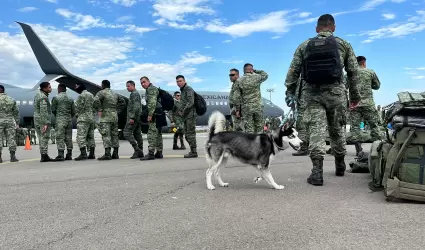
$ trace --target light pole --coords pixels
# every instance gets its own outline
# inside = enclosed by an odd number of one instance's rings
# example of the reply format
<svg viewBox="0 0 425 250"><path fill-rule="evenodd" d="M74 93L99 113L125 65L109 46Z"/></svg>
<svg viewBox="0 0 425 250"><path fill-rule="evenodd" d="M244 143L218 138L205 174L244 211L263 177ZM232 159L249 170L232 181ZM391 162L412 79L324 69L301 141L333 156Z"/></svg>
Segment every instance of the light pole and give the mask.
<svg viewBox="0 0 425 250"><path fill-rule="evenodd" d="M270 93L270 101L273 101L271 99L271 95L273 91L274 93L274 88L269 89L265 90Z"/></svg>

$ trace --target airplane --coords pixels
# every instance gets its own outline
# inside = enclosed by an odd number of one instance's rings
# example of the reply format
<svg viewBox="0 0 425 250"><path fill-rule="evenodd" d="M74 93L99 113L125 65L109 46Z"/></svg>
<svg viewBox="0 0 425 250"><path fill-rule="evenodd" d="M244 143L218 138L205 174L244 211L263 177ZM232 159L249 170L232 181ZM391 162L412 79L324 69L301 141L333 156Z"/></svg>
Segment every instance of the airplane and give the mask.
<svg viewBox="0 0 425 250"><path fill-rule="evenodd" d="M75 75L66 70L55 56L35 32L30 25L21 22L17 22L21 27L38 62L41 69L46 75L31 89L25 89L7 84L5 92L16 100L19 106L21 119L20 125L23 127L33 127L33 99L36 93L39 83L44 82L54 82L66 84L67 89L72 90L66 93L75 100L79 97L74 85L78 84L84 84L89 92L95 95L102 89L100 85L91 82ZM196 91L205 99L207 106L207 111L204 115L197 117L197 126L206 126L208 123L208 118L215 109L224 114L229 121L231 121L230 110L228 103L229 92L207 91ZM284 115L284 110L274 104L269 100L262 98L264 109L264 116L269 117L275 117ZM119 119L120 139L124 138L122 132L126 122L126 109L118 114ZM129 93L126 89L122 90L114 90L114 92L124 97L128 104L129 97ZM144 89L138 86L140 95L144 98ZM49 97L50 100L56 95L53 89ZM167 117L167 123L166 132L170 127L170 122ZM73 122L73 128L76 129L76 120L74 117ZM173 95L175 91L166 90ZM52 122L54 125L54 116Z"/></svg>

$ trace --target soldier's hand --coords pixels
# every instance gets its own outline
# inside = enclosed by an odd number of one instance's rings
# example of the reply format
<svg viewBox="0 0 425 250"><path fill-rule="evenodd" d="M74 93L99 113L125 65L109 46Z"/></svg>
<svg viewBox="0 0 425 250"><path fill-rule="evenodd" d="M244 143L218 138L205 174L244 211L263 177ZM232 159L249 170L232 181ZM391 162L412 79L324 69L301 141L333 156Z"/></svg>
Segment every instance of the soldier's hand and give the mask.
<svg viewBox="0 0 425 250"><path fill-rule="evenodd" d="M238 117L239 119L240 115L240 111L236 111L236 117Z"/></svg>
<svg viewBox="0 0 425 250"><path fill-rule="evenodd" d="M42 129L41 130L42 133L45 133L47 131L48 125L44 125Z"/></svg>
<svg viewBox="0 0 425 250"><path fill-rule="evenodd" d="M129 122L130 125L133 125L134 124L134 120L132 119L130 119Z"/></svg>
<svg viewBox="0 0 425 250"><path fill-rule="evenodd" d="M171 127L175 127L175 123L173 122L169 125L171 125Z"/></svg>
<svg viewBox="0 0 425 250"><path fill-rule="evenodd" d="M349 106L350 110L353 110L357 108L360 102L358 101L354 101L356 102L353 101L351 102L350 103L350 108Z"/></svg>
<svg viewBox="0 0 425 250"><path fill-rule="evenodd" d="M102 117L102 112L98 112L98 116L101 117Z"/></svg>
<svg viewBox="0 0 425 250"><path fill-rule="evenodd" d="M152 121L152 116L148 116L147 121L150 122Z"/></svg>

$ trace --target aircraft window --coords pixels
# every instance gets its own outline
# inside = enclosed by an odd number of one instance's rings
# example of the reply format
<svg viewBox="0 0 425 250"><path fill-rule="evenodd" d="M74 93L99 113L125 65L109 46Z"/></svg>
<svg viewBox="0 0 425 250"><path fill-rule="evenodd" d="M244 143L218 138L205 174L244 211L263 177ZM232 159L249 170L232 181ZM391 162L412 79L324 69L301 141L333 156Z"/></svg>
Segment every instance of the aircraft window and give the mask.
<svg viewBox="0 0 425 250"><path fill-rule="evenodd" d="M16 103L18 106L22 103L20 101L16 101Z"/></svg>
<svg viewBox="0 0 425 250"><path fill-rule="evenodd" d="M29 105L33 105L33 101L29 101Z"/></svg>
<svg viewBox="0 0 425 250"><path fill-rule="evenodd" d="M25 105L27 104L27 101L22 101L22 104Z"/></svg>
<svg viewBox="0 0 425 250"><path fill-rule="evenodd" d="M219 105L219 102L216 102L216 105Z"/></svg>
<svg viewBox="0 0 425 250"><path fill-rule="evenodd" d="M224 102L224 105L227 105L227 102Z"/></svg>
<svg viewBox="0 0 425 250"><path fill-rule="evenodd" d="M220 102L220 105L223 105L223 102Z"/></svg>
<svg viewBox="0 0 425 250"><path fill-rule="evenodd" d="M210 104L209 100L207 103L206 101L207 106L211 105Z"/></svg>

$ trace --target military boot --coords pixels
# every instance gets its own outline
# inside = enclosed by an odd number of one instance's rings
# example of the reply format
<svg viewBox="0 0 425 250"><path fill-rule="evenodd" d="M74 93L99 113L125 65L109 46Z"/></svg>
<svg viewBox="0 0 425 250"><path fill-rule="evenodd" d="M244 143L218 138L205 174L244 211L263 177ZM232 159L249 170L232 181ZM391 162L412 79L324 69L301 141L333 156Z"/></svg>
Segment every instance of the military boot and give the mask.
<svg viewBox="0 0 425 250"><path fill-rule="evenodd" d="M72 150L67 150L67 154L66 155L65 160L72 160Z"/></svg>
<svg viewBox="0 0 425 250"><path fill-rule="evenodd" d="M183 136L181 133L180 137L180 141L181 147L180 146L179 150L186 150L186 148L184 144Z"/></svg>
<svg viewBox="0 0 425 250"><path fill-rule="evenodd" d="M173 150L178 150L179 148L177 145L178 135L179 134L175 133L173 139Z"/></svg>
<svg viewBox="0 0 425 250"><path fill-rule="evenodd" d="M162 159L163 157L162 151L157 151L155 154L155 158Z"/></svg>
<svg viewBox="0 0 425 250"><path fill-rule="evenodd" d="M0 163L3 163L2 156L0 152Z"/></svg>
<svg viewBox="0 0 425 250"><path fill-rule="evenodd" d="M88 158L87 155L86 148L84 147L82 148L80 148L80 154L77 158L73 159L76 161L85 160Z"/></svg>
<svg viewBox="0 0 425 250"><path fill-rule="evenodd" d="M326 154L333 155L333 151L332 148L329 148L326 152Z"/></svg>
<svg viewBox="0 0 425 250"><path fill-rule="evenodd" d="M315 186L322 186L323 184L323 159L312 159L313 167L312 172L311 174L307 180L308 183Z"/></svg>
<svg viewBox="0 0 425 250"><path fill-rule="evenodd" d="M95 147L92 147L88 150L90 150L89 155L87 159L95 159ZM85 149L84 151L86 151Z"/></svg>
<svg viewBox="0 0 425 250"><path fill-rule="evenodd" d="M64 150L58 150L58 156L53 160L56 161L65 161L64 154Z"/></svg>
<svg viewBox="0 0 425 250"><path fill-rule="evenodd" d="M360 142L356 142L354 143L356 151L356 156L361 157L362 157L363 153L363 148L362 150L361 144Z"/></svg>
<svg viewBox="0 0 425 250"><path fill-rule="evenodd" d="M40 162L50 162L54 160L50 158L48 154L41 154L41 158Z"/></svg>
<svg viewBox="0 0 425 250"><path fill-rule="evenodd" d="M118 150L120 149L118 147L114 147L114 149L112 155L112 159L119 159Z"/></svg>
<svg viewBox="0 0 425 250"><path fill-rule="evenodd" d="M134 150L134 152L132 156L131 155L130 159L135 159L143 157L143 151L139 148L137 144L133 144L132 146Z"/></svg>
<svg viewBox="0 0 425 250"><path fill-rule="evenodd" d="M101 157L98 158L98 160L110 160L112 159L111 152L111 148L109 147L110 148L105 148L105 154Z"/></svg>
<svg viewBox="0 0 425 250"><path fill-rule="evenodd" d="M301 146L300 150L292 154L294 156L305 156L309 155L308 148L308 143L302 143Z"/></svg>
<svg viewBox="0 0 425 250"><path fill-rule="evenodd" d="M17 162L20 161L16 158L15 151L10 151L10 162Z"/></svg>
<svg viewBox="0 0 425 250"><path fill-rule="evenodd" d="M184 158L196 158L198 157L197 150L195 147L191 147L191 151L187 154L184 155Z"/></svg>
<svg viewBox="0 0 425 250"><path fill-rule="evenodd" d="M142 158L140 158L141 161L150 160L155 160L155 156L154 151L149 150L149 153Z"/></svg>
<svg viewBox="0 0 425 250"><path fill-rule="evenodd" d="M342 156L338 156L340 157L335 156L335 172L336 176L344 176L346 170L346 166L344 158L346 157Z"/></svg>

